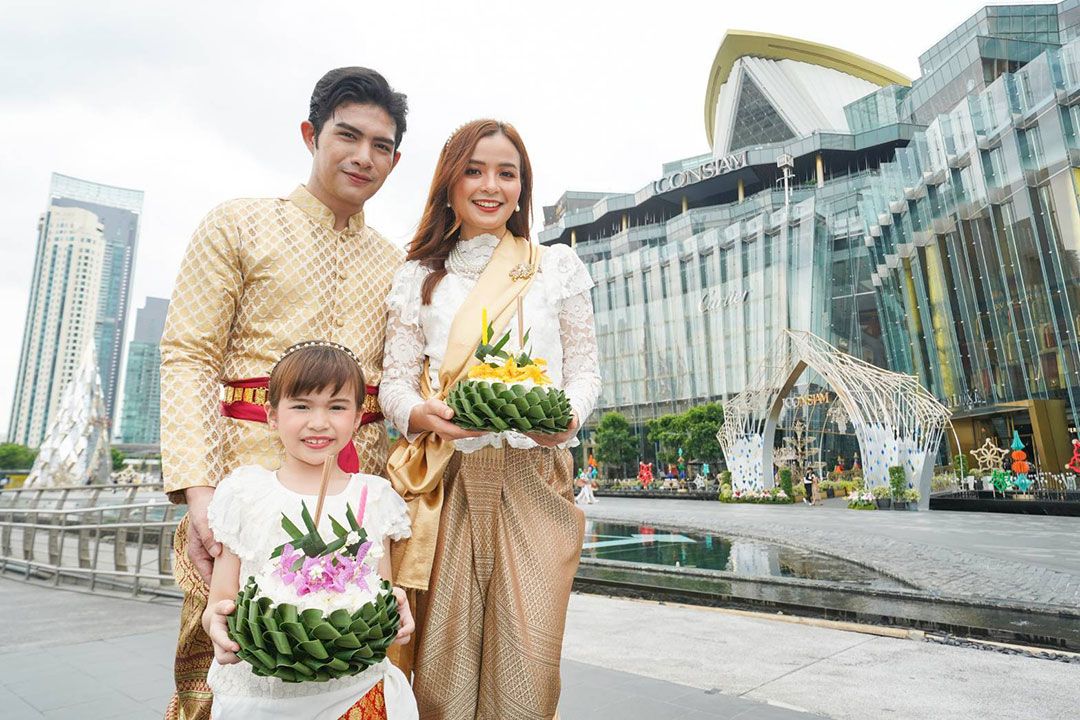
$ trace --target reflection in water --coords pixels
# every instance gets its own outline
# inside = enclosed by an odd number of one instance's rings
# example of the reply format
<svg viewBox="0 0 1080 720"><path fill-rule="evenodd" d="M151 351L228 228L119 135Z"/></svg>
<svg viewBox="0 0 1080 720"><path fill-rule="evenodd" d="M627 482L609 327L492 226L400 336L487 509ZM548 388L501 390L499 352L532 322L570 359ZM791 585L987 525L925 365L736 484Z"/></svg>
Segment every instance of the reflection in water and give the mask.
<svg viewBox="0 0 1080 720"><path fill-rule="evenodd" d="M749 576L791 577L844 583L875 588L904 588L908 585L851 562L797 548L787 547L759 541L713 535L703 536L673 533L646 525L633 525L587 520L582 556L668 566L675 566L726 571Z"/></svg>

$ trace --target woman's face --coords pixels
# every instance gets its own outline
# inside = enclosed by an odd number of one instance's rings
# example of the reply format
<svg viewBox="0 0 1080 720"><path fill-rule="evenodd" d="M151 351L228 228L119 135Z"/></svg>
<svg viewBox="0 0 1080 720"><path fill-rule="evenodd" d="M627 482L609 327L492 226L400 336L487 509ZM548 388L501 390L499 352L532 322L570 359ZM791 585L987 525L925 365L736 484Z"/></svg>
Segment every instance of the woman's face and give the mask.
<svg viewBox="0 0 1080 720"><path fill-rule="evenodd" d="M501 237L504 233L507 222L515 210L521 194L520 156L517 150L507 137L500 132L480 139L462 176L455 181L450 193L451 206L461 223L461 237L466 240L486 232Z"/></svg>

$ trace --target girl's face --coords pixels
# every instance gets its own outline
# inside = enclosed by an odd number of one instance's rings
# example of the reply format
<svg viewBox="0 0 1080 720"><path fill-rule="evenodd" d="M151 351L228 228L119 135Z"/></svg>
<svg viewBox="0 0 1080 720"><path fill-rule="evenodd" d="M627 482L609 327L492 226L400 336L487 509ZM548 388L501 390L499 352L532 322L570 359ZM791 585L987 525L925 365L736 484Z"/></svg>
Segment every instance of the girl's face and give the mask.
<svg viewBox="0 0 1080 720"><path fill-rule="evenodd" d="M484 233L490 233L500 237L504 234L507 222L515 210L521 194L520 155L511 141L501 133L496 133L479 140L462 177L457 179L451 189L450 196L451 206L461 223L461 239L468 239Z"/></svg>
<svg viewBox="0 0 1080 720"><path fill-rule="evenodd" d="M344 387L335 394L328 388L298 397L282 397L277 407L269 409L268 420L271 426L277 430L288 456L307 465L322 465L328 455L335 455L349 442L359 426L362 415L355 401L355 390L350 387Z"/></svg>

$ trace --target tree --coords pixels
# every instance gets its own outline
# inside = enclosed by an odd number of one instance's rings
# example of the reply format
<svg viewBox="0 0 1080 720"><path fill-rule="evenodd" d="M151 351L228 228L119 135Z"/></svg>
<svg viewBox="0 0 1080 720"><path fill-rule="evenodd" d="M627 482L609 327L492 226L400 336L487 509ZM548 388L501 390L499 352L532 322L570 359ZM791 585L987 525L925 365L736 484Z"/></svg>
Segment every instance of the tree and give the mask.
<svg viewBox="0 0 1080 720"><path fill-rule="evenodd" d="M708 403L690 409L682 415L682 426L685 437L683 446L689 457L695 460L705 462L713 462L719 460L722 455L722 449L716 437L717 432L723 423L724 416L722 404L717 403Z"/></svg>
<svg viewBox="0 0 1080 720"><path fill-rule="evenodd" d="M0 469L20 470L31 468L38 453L38 449L34 449L15 443L2 443L0 446Z"/></svg>
<svg viewBox="0 0 1080 720"><path fill-rule="evenodd" d="M624 416L616 412L610 412L603 415L598 425L594 435L596 446L596 456L598 460L606 465L619 465L621 477L626 477L625 468L626 464L633 462L637 456L638 444L636 437L632 433L628 422Z"/></svg>
<svg viewBox="0 0 1080 720"><path fill-rule="evenodd" d="M118 471L122 469L124 465L125 456L122 452L115 448L110 448L112 467L112 471Z"/></svg>
<svg viewBox="0 0 1080 720"><path fill-rule="evenodd" d="M659 445L657 456L657 462L665 465L676 461L678 448L683 446L685 435L683 424L683 416L679 414L667 414L646 422L648 440Z"/></svg>

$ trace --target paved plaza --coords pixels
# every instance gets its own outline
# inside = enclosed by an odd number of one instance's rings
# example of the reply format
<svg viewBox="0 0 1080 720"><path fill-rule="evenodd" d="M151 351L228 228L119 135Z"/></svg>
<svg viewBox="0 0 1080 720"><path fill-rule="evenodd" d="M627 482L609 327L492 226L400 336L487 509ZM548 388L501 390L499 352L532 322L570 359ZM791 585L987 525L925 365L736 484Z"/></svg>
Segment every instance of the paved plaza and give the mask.
<svg viewBox="0 0 1080 720"><path fill-rule="evenodd" d="M851 719L884 717L957 720L1066 718L1075 710L1075 690L1080 684L1080 665L852 632L790 618L785 621L747 613L576 594L571 598L564 651L561 717L565 720L705 719L784 720L819 717ZM170 693L172 656L178 613L176 602L151 602L88 594L0 578L0 601L5 609L5 632L0 644L0 706L4 720L28 718L160 718Z"/></svg>
<svg viewBox="0 0 1080 720"><path fill-rule="evenodd" d="M838 506L728 504L708 501L603 497L597 504L585 507L591 519L655 524L664 527L732 534L801 547L810 550L839 556L891 575L925 591L952 596L988 598L1080 608L1080 518L936 511L854 511Z"/></svg>

